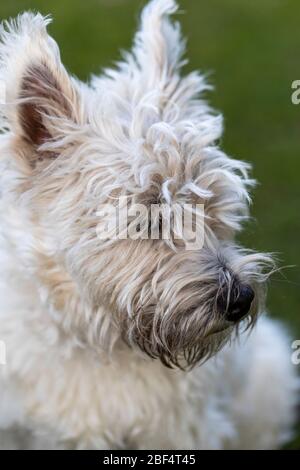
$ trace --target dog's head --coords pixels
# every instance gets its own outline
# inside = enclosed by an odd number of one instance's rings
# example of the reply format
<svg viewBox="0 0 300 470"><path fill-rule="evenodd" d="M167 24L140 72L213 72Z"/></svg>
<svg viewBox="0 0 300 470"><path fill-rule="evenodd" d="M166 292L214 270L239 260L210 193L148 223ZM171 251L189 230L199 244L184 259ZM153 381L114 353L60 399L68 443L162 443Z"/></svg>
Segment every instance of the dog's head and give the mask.
<svg viewBox="0 0 300 470"><path fill-rule="evenodd" d="M264 267L269 261L268 256L244 250L236 245L235 237L248 213L249 198L248 189L254 182L248 178L248 164L227 157L216 145L222 131L222 120L209 109L199 96L207 87L202 76L194 73L181 77L183 45L178 24L170 22L169 15L177 11L174 0L154 0L143 10L140 29L135 38L133 50L115 70L107 70L87 86L70 77L61 63L57 45L45 30L49 20L39 15L25 14L2 28L0 76L6 90L1 147L8 157L5 164L7 196L26 221L20 230L25 230L23 255L35 275L47 302L66 328L71 327L94 343L107 340L111 328L130 346L137 346L149 355L170 366L189 367L217 352L242 322L246 326L252 325L263 304ZM129 217L116 238L106 224L121 219L115 210L126 201ZM182 209L191 215L190 231L184 232L188 217L180 225L178 215ZM200 229L201 236L191 248L190 235ZM163 224L169 219L169 236L163 236ZM143 209L134 218L134 206ZM164 209L151 212L154 205ZM104 215L103 206L112 210Z"/></svg>

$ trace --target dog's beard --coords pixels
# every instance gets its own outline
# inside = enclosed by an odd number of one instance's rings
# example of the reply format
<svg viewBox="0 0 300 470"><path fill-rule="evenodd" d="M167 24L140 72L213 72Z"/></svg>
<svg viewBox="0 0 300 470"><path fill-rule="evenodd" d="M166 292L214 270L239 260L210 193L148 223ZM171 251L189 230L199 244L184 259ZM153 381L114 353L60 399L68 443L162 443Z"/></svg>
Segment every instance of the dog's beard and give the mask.
<svg viewBox="0 0 300 470"><path fill-rule="evenodd" d="M153 322L149 319L145 321L145 318L142 313L143 320L133 320L128 330L125 335L128 339L131 345L136 345L151 358L158 359L167 367L174 367L182 369L191 369L197 364L203 362L219 351L232 335L232 327L227 326L213 327L218 331L213 331L209 332L209 328L189 320L177 324L172 322L167 327L161 328L158 324L154 326Z"/></svg>
<svg viewBox="0 0 300 470"><path fill-rule="evenodd" d="M256 286L256 298L249 313L242 321L237 324L227 321L219 312L214 300L215 296L210 296L209 289L205 288L207 301L203 301L202 307L195 308L190 305L189 298L184 302L177 298L177 307L171 306L164 310L156 305L141 306L132 316L123 317L122 330L124 340L131 346L137 347L153 359L158 359L165 365L170 368L174 367L186 370L192 369L193 367L202 363L220 351L225 344L238 335L241 330L251 329L255 323L262 306L264 293L262 287Z"/></svg>

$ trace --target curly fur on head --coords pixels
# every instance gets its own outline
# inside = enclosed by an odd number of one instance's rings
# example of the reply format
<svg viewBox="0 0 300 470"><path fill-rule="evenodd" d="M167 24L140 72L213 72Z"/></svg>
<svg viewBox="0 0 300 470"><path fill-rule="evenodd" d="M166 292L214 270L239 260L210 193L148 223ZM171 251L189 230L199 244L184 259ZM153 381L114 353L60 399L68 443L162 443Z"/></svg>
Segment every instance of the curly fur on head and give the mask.
<svg viewBox="0 0 300 470"><path fill-rule="evenodd" d="M219 291L225 289L230 295L234 282L250 284L256 295L244 326L252 325L263 304L263 286L267 277L263 270L270 262L269 256L244 250L237 246L234 237L248 213L249 197L248 190L254 183L248 176L249 165L226 156L216 145L222 131L222 118L211 111L200 95L209 88L202 76L194 72L181 77L184 47L178 23L171 22L170 15L176 12L177 6L174 0L154 0L143 10L140 28L136 35L132 52L127 54L115 70L108 70L99 78L94 77L88 86L69 76L61 63L57 45L46 33L49 18L27 13L2 28L0 79L6 84L7 102L3 109L1 152L9 157L6 164L11 177L5 179L4 195L18 214L22 207L22 220L16 224L15 216L5 215L16 239L11 241L24 271L29 269L35 277L43 300L56 321L70 334L97 348L110 349L121 340L170 366L191 367L218 351L240 327L220 315L216 301ZM97 237L97 210L100 204L115 203L124 195L130 204L141 201L147 204L158 202L169 204L202 203L205 209L205 246L200 251L191 251L166 240L116 240L106 244ZM22 245L15 242L22 236Z"/></svg>

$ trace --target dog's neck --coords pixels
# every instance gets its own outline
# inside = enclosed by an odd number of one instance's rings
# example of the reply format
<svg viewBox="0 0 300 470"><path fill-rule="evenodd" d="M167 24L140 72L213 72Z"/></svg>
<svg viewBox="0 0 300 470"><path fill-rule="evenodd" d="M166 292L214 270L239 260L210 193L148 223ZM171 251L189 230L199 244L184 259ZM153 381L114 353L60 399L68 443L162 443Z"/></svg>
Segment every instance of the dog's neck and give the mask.
<svg viewBox="0 0 300 470"><path fill-rule="evenodd" d="M4 195L0 200L0 224L2 228L2 233L0 251L2 255L8 258L2 275L20 279L20 282L28 283L33 291L32 296L36 304L36 311L40 312L42 321L46 315L55 325L65 337L69 337L73 343L81 347L87 347L109 357L117 349L123 349L125 346L113 321L114 316L110 309L103 304L95 307L82 295L78 286L60 260L50 251L42 232L18 206L12 199Z"/></svg>

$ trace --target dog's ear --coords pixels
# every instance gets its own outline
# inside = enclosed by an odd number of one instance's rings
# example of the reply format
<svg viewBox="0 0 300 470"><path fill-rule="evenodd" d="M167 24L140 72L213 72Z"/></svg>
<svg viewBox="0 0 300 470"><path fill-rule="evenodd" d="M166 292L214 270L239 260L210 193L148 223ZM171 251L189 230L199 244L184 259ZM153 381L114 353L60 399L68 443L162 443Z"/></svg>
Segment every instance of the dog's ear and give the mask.
<svg viewBox="0 0 300 470"><path fill-rule="evenodd" d="M140 27L135 37L133 51L134 56L141 69L147 74L148 80L155 85L159 80L166 81L171 77L178 72L183 63L182 58L185 48L185 42L181 36L181 32L179 23L170 21L170 16L177 11L177 5L175 0L153 0L142 10Z"/></svg>
<svg viewBox="0 0 300 470"><path fill-rule="evenodd" d="M159 99L160 110L164 109L167 102L171 106L176 105L182 116L189 116L198 109L202 109L201 113L207 111L202 100L202 107L195 107L195 102L201 93L212 88L206 82L205 77L195 71L183 77L181 75L181 68L187 62L183 57L185 50L185 41L182 37L180 24L172 19L172 15L177 12L178 7L175 0L152 0L142 11L140 27L135 36L132 54L127 56L129 64L130 78L133 70L137 72L142 93L148 92ZM126 67L121 67L122 74Z"/></svg>
<svg viewBox="0 0 300 470"><path fill-rule="evenodd" d="M57 126L68 121L76 122L76 111L79 97L74 80L70 77L61 63L59 51L56 43L47 33L46 28L51 19L25 12L14 21L4 23L1 28L0 61L0 72L1 88L4 93L4 102L3 111L5 126L18 140L23 142L23 147L28 149L28 157L32 166L36 159L41 159L49 155L54 156L56 151L48 152L43 149L46 143L54 139L57 132Z"/></svg>

